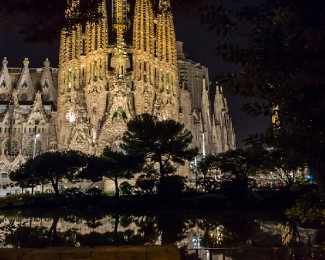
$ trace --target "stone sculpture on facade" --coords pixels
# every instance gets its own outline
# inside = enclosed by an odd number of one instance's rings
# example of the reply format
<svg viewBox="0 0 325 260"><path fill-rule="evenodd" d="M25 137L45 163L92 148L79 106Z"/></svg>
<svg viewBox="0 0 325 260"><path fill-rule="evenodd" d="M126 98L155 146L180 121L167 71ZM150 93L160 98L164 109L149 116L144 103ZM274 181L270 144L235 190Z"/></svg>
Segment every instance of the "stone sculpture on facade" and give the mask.
<svg viewBox="0 0 325 260"><path fill-rule="evenodd" d="M87 153L99 155L106 146L117 147L126 128L126 122L136 115L144 113L152 114L161 119L174 119L184 124L193 134L193 147L197 147L200 154L217 153L235 148L235 136L228 110L227 102L220 86L216 87L215 96L211 98L210 82L207 68L186 58L182 48L182 42L177 42L169 0L160 0L156 11L149 0L136 0L134 12L132 44L126 41L124 35L129 30L128 5L127 0L113 0L113 23L109 25L106 5L106 1L102 1L101 9L103 16L97 24L79 24L70 32L62 31L59 58L59 69L52 68L48 59L44 60L44 68L30 69L27 57L23 62L23 68L8 68L8 60L4 57L0 74L0 140L1 144L0 175L6 177L11 170L33 155L53 149L63 150L74 149ZM113 28L112 41L109 41L109 28ZM73 15L68 9L65 15ZM72 0L76 6L80 1ZM32 148L36 142L36 150Z"/></svg>

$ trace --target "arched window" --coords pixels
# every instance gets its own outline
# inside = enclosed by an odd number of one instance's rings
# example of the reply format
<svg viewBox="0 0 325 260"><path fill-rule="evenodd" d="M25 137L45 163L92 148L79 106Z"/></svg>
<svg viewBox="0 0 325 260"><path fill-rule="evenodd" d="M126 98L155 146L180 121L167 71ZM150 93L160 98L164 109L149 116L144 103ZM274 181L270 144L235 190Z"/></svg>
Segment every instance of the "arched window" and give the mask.
<svg viewBox="0 0 325 260"><path fill-rule="evenodd" d="M26 147L25 154L28 155L33 155L33 146L34 142L32 141L28 142L28 143Z"/></svg>
<svg viewBox="0 0 325 260"><path fill-rule="evenodd" d="M38 140L36 144L36 155L38 155L42 153L42 142Z"/></svg>
<svg viewBox="0 0 325 260"><path fill-rule="evenodd" d="M26 147L26 155L32 156L41 154L42 152L42 142L39 140L36 141L35 154L34 153L34 140L33 140L29 142Z"/></svg>
<svg viewBox="0 0 325 260"><path fill-rule="evenodd" d="M9 139L8 139L4 142L4 146L3 147L6 155L18 155L19 151L20 148L17 140L13 139L12 138L11 143Z"/></svg>
<svg viewBox="0 0 325 260"><path fill-rule="evenodd" d="M17 141L16 140L12 140L11 144L11 148L10 151L11 155L18 155L19 151L19 145Z"/></svg>

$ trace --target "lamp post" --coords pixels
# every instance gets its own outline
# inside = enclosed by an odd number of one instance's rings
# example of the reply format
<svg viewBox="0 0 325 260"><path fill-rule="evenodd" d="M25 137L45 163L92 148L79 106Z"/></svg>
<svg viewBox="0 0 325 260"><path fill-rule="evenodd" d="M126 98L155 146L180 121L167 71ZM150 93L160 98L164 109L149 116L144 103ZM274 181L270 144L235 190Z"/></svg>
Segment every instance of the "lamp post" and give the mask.
<svg viewBox="0 0 325 260"><path fill-rule="evenodd" d="M69 129L68 140L69 140L70 140L72 133L72 129L70 128L74 125L73 124L76 120L76 115L73 111L73 109L70 109L66 114L66 120L68 121L68 125L67 125ZM69 141L67 141L69 142L71 141Z"/></svg>
<svg viewBox="0 0 325 260"><path fill-rule="evenodd" d="M202 136L202 153L203 159L206 155L205 142L205 134L203 131Z"/></svg>
<svg viewBox="0 0 325 260"><path fill-rule="evenodd" d="M195 183L195 187L196 191L197 191L198 186L197 188L198 175L198 171L197 167L198 167L197 163L197 159L198 158L194 157L194 161L191 161L190 164L190 170L192 174L191 177L191 181L193 181L194 179Z"/></svg>
<svg viewBox="0 0 325 260"><path fill-rule="evenodd" d="M197 159L195 156L194 161L194 166L195 180L195 188L196 192L198 188L198 183L197 185L198 179L198 174L197 163Z"/></svg>
<svg viewBox="0 0 325 260"><path fill-rule="evenodd" d="M198 258L199 249L201 249L201 239L199 235L195 235L193 239L192 238L192 243L193 241L196 257L197 260Z"/></svg>
<svg viewBox="0 0 325 260"><path fill-rule="evenodd" d="M37 130L35 126L34 142L33 147L33 160L35 158L36 154L36 150L37 138L41 137L40 136L40 134L37 134L36 131Z"/></svg>
<svg viewBox="0 0 325 260"><path fill-rule="evenodd" d="M37 138L41 137L40 136L40 134L37 134L36 129L37 131L37 126L35 126L35 132L33 138L34 138L33 149L33 156L32 158L34 159L36 155L36 150ZM43 185L42 183L42 188L41 188L42 190L42 194L43 192Z"/></svg>

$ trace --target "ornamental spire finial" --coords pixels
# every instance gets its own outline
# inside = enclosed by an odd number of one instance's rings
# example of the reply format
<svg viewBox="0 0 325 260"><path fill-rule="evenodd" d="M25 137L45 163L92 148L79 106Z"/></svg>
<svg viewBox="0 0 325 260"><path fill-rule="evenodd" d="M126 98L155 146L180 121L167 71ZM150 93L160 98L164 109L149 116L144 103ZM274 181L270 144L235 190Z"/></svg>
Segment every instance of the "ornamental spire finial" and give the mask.
<svg viewBox="0 0 325 260"><path fill-rule="evenodd" d="M30 62L29 62L28 58L25 58L23 62L23 65L27 67L28 66Z"/></svg>
<svg viewBox="0 0 325 260"><path fill-rule="evenodd" d="M171 9L171 7L170 0L160 0L159 3L159 9L163 11L167 11Z"/></svg>
<svg viewBox="0 0 325 260"><path fill-rule="evenodd" d="M7 58L5 57L4 56L2 63L3 66L7 66L8 62Z"/></svg>
<svg viewBox="0 0 325 260"><path fill-rule="evenodd" d="M43 64L44 66L44 67L48 68L50 66L50 62L48 58L47 57Z"/></svg>

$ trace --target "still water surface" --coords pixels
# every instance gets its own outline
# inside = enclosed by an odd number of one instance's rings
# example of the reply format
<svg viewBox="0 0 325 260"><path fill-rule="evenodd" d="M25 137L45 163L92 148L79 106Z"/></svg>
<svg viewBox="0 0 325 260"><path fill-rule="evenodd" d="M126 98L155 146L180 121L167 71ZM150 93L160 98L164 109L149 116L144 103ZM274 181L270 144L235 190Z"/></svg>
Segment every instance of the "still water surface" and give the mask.
<svg viewBox="0 0 325 260"><path fill-rule="evenodd" d="M33 211L0 211L0 247L29 248L36 248L60 246L76 247L97 246L126 245L177 244L183 255L188 255L188 259L220 259L215 257L218 253L215 248L231 248L235 249L260 248L277 248L281 249L291 247L310 247L316 244L321 244L324 237L324 230L303 228L291 223L280 213L264 213L249 211L218 211L206 213L198 212L162 212L154 214L121 214L117 213L109 214L101 212L97 209L88 211L70 212L56 212L48 213ZM237 259L230 257L226 259Z"/></svg>

